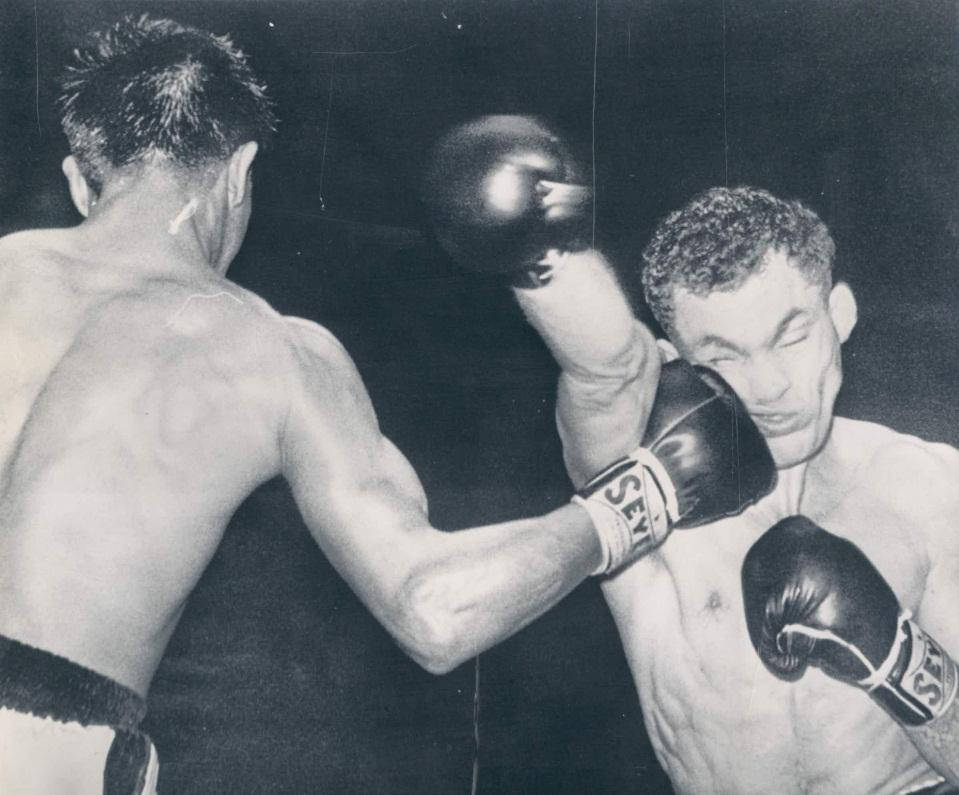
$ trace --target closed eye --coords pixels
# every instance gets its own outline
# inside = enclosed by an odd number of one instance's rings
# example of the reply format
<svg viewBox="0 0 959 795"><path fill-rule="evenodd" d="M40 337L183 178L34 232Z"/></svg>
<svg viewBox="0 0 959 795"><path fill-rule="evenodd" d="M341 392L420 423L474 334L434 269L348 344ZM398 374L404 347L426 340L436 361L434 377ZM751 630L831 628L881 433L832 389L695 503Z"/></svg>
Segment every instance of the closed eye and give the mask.
<svg viewBox="0 0 959 795"><path fill-rule="evenodd" d="M724 354L705 358L702 360L705 365L714 368L726 364L734 363L737 359L736 355L729 354Z"/></svg>
<svg viewBox="0 0 959 795"><path fill-rule="evenodd" d="M780 347L790 347L799 344L808 338L808 332L804 332L800 334L787 337L780 341Z"/></svg>

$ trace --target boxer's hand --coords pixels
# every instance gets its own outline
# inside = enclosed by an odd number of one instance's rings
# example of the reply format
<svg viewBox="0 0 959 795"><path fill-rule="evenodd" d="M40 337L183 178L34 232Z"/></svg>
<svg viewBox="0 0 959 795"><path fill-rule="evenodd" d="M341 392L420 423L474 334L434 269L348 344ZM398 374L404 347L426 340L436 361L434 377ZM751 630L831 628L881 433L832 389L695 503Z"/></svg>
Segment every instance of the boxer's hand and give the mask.
<svg viewBox="0 0 959 795"><path fill-rule="evenodd" d="M796 516L782 520L765 533L748 552L742 568L743 597L750 638L761 659L774 674L786 680L797 680L811 663L838 680L862 687L900 722L915 727L943 713L954 698L957 686L956 664L902 610L889 585L854 543L831 534L804 517Z"/></svg>
<svg viewBox="0 0 959 795"><path fill-rule="evenodd" d="M461 125L444 134L434 148L424 179L424 196L439 243L462 266L479 272L512 274L514 284L534 285L548 280L551 252L580 250L585 244L591 197L580 169L560 139L536 119L526 116L492 114Z"/></svg>
<svg viewBox="0 0 959 795"><path fill-rule="evenodd" d="M658 546L674 528L693 527L736 514L771 491L776 481L776 469L765 441L734 392L717 374L703 367L695 367L680 359L662 367L656 397L640 448L594 477L573 499L588 510L602 542L605 557L597 573L607 573Z"/></svg>

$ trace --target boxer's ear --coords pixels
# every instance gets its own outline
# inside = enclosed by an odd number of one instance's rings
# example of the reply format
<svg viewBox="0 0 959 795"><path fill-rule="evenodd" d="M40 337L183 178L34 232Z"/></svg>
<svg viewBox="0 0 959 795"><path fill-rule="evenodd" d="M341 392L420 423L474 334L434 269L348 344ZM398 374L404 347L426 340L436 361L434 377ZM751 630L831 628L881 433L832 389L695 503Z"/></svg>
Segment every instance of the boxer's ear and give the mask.
<svg viewBox="0 0 959 795"><path fill-rule="evenodd" d="M665 363L680 358L680 355L676 347L668 339L660 338L655 341L659 349L662 362Z"/></svg>
<svg viewBox="0 0 959 795"><path fill-rule="evenodd" d="M238 147L233 153L230 158L227 175L228 181L228 200L231 206L238 206L244 202L252 188L251 175L252 164L258 150L258 144L252 140Z"/></svg>
<svg viewBox="0 0 959 795"><path fill-rule="evenodd" d="M91 207L96 204L97 196L84 177L78 164L73 155L69 155L62 160L61 169L68 182L69 192L74 205L78 211L84 218L88 217Z"/></svg>
<svg viewBox="0 0 959 795"><path fill-rule="evenodd" d="M858 317L858 310L856 301L852 291L847 283L840 281L835 284L830 292L828 300L828 311L841 343L846 342L856 324Z"/></svg>

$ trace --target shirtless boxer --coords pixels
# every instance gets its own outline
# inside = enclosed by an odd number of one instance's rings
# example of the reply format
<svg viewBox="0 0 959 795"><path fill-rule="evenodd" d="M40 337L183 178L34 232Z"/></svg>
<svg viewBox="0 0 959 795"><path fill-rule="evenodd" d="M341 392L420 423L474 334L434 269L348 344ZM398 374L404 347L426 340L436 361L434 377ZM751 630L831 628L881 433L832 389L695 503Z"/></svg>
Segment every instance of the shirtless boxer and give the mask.
<svg viewBox="0 0 959 795"><path fill-rule="evenodd" d="M278 316L265 302L223 276L243 240L251 209L251 165L274 125L271 106L243 56L227 39L167 20L127 19L91 38L64 79L63 124L72 153L62 163L72 199L84 219L76 228L25 231L0 239L0 792L150 792L158 775L155 750L138 728L152 676L191 591L211 557L234 510L255 487L278 474L286 477L308 527L331 562L402 648L432 673L447 671L533 620L590 574L613 566L661 538L672 526L657 525L655 536L599 492L540 517L449 534L430 527L423 488L405 458L380 432L370 401L349 355L327 331L311 322ZM714 378L710 400L715 418L683 431L698 438L693 448L722 455L739 411ZM645 470L637 459L627 459L609 475L612 484ZM652 384L642 399L651 405L659 363L650 358ZM690 370L679 379L707 388ZM685 469L694 488L696 460ZM738 497L723 508L739 510Z"/></svg>
<svg viewBox="0 0 959 795"><path fill-rule="evenodd" d="M832 416L841 377L840 349L856 323L856 303L848 284L831 282L834 243L819 217L797 202L784 202L759 189L710 190L662 222L644 253L643 281L648 304L670 338L657 341L665 359L678 357L714 368L737 391L770 445L780 477L773 492L735 517L679 533L603 581L603 589L623 642L654 749L679 793L896 793L945 790L959 782L959 708L955 701L955 659L959 657L959 453L953 448L900 434L879 425ZM561 366L556 418L569 474L579 488L610 458L631 448L646 427L641 408L650 372L642 366L657 344L647 327L634 318L609 266L598 252L553 252L535 263L524 257L494 265L512 274L518 302ZM555 174L529 151L528 120L498 121L498 146L478 146L455 130L447 137L461 149L452 160L486 159L484 170L496 174L522 154L527 213L542 212ZM743 585L749 591L749 621L762 660L753 648L744 610ZM764 544L756 544L745 572L746 552L775 525ZM492 181L472 179L476 191L492 190ZM915 677L924 664L928 697ZM447 245L455 255L481 247Z"/></svg>

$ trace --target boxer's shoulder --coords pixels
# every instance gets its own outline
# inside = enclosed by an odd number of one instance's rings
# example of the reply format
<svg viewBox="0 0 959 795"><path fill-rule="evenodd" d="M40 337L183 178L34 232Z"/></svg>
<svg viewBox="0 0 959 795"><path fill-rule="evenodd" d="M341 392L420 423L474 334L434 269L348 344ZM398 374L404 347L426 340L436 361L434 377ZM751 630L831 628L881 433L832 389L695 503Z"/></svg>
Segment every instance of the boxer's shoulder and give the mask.
<svg viewBox="0 0 959 795"><path fill-rule="evenodd" d="M388 467L390 477L410 478L409 466L398 452L388 444L380 432L375 411L360 374L350 355L334 334L318 323L298 317L284 316L282 322L286 332L286 361L289 367L284 375L282 394L285 411L281 441L284 451L285 475L295 486L304 475L311 482L310 493L329 488L334 479L354 478L357 467L369 467L374 459ZM322 483L316 483L315 474L322 468L327 474Z"/></svg>
<svg viewBox="0 0 959 795"><path fill-rule="evenodd" d="M344 346L330 330L316 322L299 317L283 316L287 353L286 360L292 369L288 374L291 380L289 395L295 405L298 401L312 410L321 406L324 413L333 414L343 410L369 410L369 400L360 374L352 358Z"/></svg>
<svg viewBox="0 0 959 795"><path fill-rule="evenodd" d="M902 432L878 423L835 416L830 444L852 462L858 464L864 461L871 464L887 463L891 465L905 456L914 461L939 461L943 463L959 454L955 448L947 444L931 441L912 434Z"/></svg>
<svg viewBox="0 0 959 795"><path fill-rule="evenodd" d="M53 228L38 228L34 229L19 230L0 236L0 255L4 256L19 252L40 251L49 246L57 247L68 230Z"/></svg>
<svg viewBox="0 0 959 795"><path fill-rule="evenodd" d="M904 510L917 519L940 512L959 503L959 491L955 488L959 479L959 450L947 444L932 442L913 435L899 432L880 424L836 417L831 445L839 452L837 457L844 462L850 477L849 487L858 491L867 491L874 500L890 505L890 510Z"/></svg>
<svg viewBox="0 0 959 795"><path fill-rule="evenodd" d="M227 370L245 373L244 381L249 381L249 374L256 374L255 383L268 386L268 392L286 403L308 397L329 403L331 394L360 381L353 361L344 347L328 329L313 321L281 314L263 298L223 278L217 278L200 285L177 285L175 300L164 299L173 313L165 324L167 331L189 336L192 342L221 362Z"/></svg>
<svg viewBox="0 0 959 795"><path fill-rule="evenodd" d="M297 375L310 377L315 375L351 378L357 376L354 362L344 346L330 330L318 323L304 318L292 316L283 316L282 320L285 328L285 338Z"/></svg>
<svg viewBox="0 0 959 795"><path fill-rule="evenodd" d="M69 258L70 242L71 234L69 229L33 229L16 231L0 237L0 273L8 272L11 266L29 264L32 270L44 263L54 264Z"/></svg>
<svg viewBox="0 0 959 795"><path fill-rule="evenodd" d="M330 330L315 321L300 317L288 315L283 315L281 319L286 330L288 340L295 349L326 357L336 357L346 355L345 348Z"/></svg>

